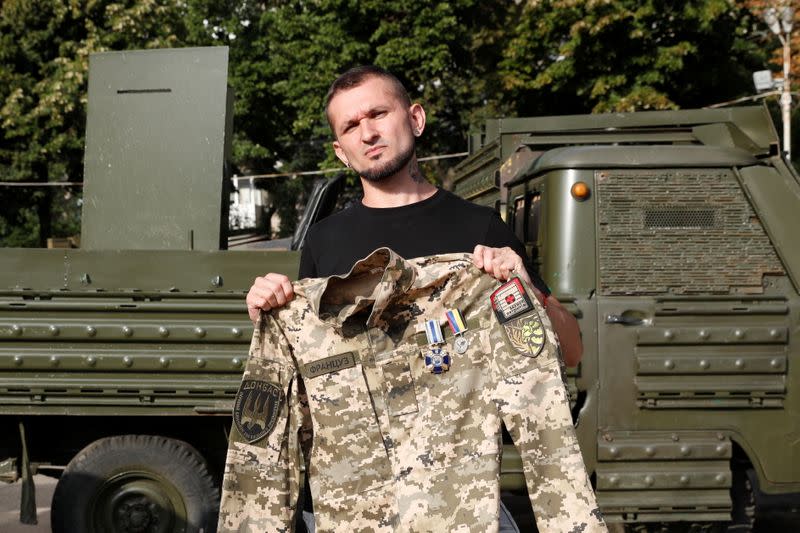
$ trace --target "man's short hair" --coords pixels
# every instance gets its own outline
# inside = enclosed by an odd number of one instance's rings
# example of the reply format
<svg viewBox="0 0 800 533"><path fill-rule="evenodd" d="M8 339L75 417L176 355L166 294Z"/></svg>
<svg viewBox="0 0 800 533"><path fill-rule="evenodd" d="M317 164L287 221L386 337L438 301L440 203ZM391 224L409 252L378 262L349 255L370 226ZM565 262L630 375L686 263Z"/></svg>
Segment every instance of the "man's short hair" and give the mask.
<svg viewBox="0 0 800 533"><path fill-rule="evenodd" d="M332 83L325 97L325 114L331 129L335 134L328 110L331 100L339 93L360 86L368 79L374 77L381 78L389 82L394 93L401 102L408 107L412 104L407 91L399 79L389 72L377 66L371 65L364 65L353 67L342 74Z"/></svg>

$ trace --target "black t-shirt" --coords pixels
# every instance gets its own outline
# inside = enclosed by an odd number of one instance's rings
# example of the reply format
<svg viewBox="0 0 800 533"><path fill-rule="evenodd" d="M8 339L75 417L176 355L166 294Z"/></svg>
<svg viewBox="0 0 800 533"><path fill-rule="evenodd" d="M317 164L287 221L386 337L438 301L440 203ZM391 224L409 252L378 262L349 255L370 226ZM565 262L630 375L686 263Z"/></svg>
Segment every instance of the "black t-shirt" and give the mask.
<svg viewBox="0 0 800 533"><path fill-rule="evenodd" d="M310 229L302 252L299 273L299 278L322 277L347 273L358 260L364 258L377 248L388 247L406 259L446 253L472 252L477 244L493 247L512 247L524 260L535 285L547 295L549 291L529 262L524 246L493 209L471 203L447 191L440 189L429 198L409 205L390 208L369 208L358 202L318 222Z"/></svg>

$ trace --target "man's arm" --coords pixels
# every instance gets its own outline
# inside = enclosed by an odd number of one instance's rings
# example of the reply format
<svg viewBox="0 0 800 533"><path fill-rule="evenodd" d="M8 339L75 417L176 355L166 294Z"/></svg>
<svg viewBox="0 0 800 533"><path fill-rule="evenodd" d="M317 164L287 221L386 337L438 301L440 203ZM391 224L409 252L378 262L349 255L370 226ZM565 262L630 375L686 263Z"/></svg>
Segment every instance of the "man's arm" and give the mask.
<svg viewBox="0 0 800 533"><path fill-rule="evenodd" d="M576 318L554 297L550 295L545 297L542 292L534 287L534 292L537 298L544 307L556 333L559 338L564 363L569 367L577 366L582 357L583 347L579 328ZM524 261L511 247L493 248L478 244L473 253L473 262L476 267L499 280L504 281L516 274L533 288L531 278L525 267Z"/></svg>

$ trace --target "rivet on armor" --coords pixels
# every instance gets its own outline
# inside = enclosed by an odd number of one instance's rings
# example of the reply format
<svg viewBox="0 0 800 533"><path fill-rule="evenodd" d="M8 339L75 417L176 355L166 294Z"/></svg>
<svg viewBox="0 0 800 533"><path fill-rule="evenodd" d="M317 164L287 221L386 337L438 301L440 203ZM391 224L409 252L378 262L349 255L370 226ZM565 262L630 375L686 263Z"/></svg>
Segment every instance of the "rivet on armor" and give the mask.
<svg viewBox="0 0 800 533"><path fill-rule="evenodd" d="M680 451L681 455L686 456L690 455L691 449L689 446L685 445L684 445L680 447Z"/></svg>
<svg viewBox="0 0 800 533"><path fill-rule="evenodd" d="M206 330L200 327L196 327L195 329L194 327L194 333L197 337L201 338L205 336L206 334Z"/></svg>
<svg viewBox="0 0 800 533"><path fill-rule="evenodd" d="M645 485L650 486L652 486L653 485L655 480L654 480L653 476L649 475L647 475L646 477L645 475L644 481Z"/></svg>
<svg viewBox="0 0 800 533"><path fill-rule="evenodd" d="M18 356L14 356L13 361L16 366L21 366L23 363L23 359L21 356L17 355Z"/></svg>
<svg viewBox="0 0 800 533"><path fill-rule="evenodd" d="M699 364L700 368L704 369L708 369L710 365L708 361L704 359L702 360L700 360Z"/></svg>
<svg viewBox="0 0 800 533"><path fill-rule="evenodd" d="M59 335L60 331L58 327L54 325L50 325L48 329L50 333L52 336L56 336Z"/></svg>
<svg viewBox="0 0 800 533"><path fill-rule="evenodd" d="M774 328L769 331L769 335L773 338L778 338L780 335L780 331L777 329Z"/></svg>
<svg viewBox="0 0 800 533"><path fill-rule="evenodd" d="M242 331L238 328L235 327L231 329L231 332L233 336L238 338L241 337L242 333Z"/></svg>
<svg viewBox="0 0 800 533"><path fill-rule="evenodd" d="M645 452L647 456L651 457L655 455L655 450L652 446L648 446L645 448Z"/></svg>
<svg viewBox="0 0 800 533"><path fill-rule="evenodd" d="M610 448L609 447L609 452L612 457L618 457L620 454L619 449L615 446Z"/></svg>
<svg viewBox="0 0 800 533"><path fill-rule="evenodd" d="M159 360L160 365L165 368L169 366L170 362L170 361L167 357L163 357L163 355Z"/></svg>
<svg viewBox="0 0 800 533"><path fill-rule="evenodd" d="M52 366L57 366L60 364L60 360L58 356L53 355L53 356L50 357L50 362Z"/></svg>
<svg viewBox="0 0 800 533"><path fill-rule="evenodd" d="M93 356L87 356L85 360L87 365L90 366L95 366L96 364L96 358Z"/></svg>
<svg viewBox="0 0 800 533"><path fill-rule="evenodd" d="M700 338L704 340L709 338L710 337L710 333L707 330L703 329L704 330L700 330L698 334Z"/></svg>
<svg viewBox="0 0 800 533"><path fill-rule="evenodd" d="M671 330L665 330L663 334L664 338L668 340L670 340L674 338L674 332Z"/></svg>
<svg viewBox="0 0 800 533"><path fill-rule="evenodd" d="M717 439L721 441L725 439L725 435L723 433L719 432L716 435Z"/></svg>
<svg viewBox="0 0 800 533"><path fill-rule="evenodd" d="M122 328L122 332L125 337L131 337L133 334L133 330L131 327L127 326L123 326Z"/></svg>
<svg viewBox="0 0 800 533"><path fill-rule="evenodd" d="M616 476L611 476L609 479L609 483L613 486L614 486L618 485L619 481L619 478Z"/></svg>
<svg viewBox="0 0 800 533"><path fill-rule="evenodd" d="M743 359L737 359L734 364L737 369L741 369L745 367L745 363Z"/></svg>
<svg viewBox="0 0 800 533"><path fill-rule="evenodd" d="M86 326L85 331L88 337L94 337L96 334L96 328L92 326Z"/></svg>
<svg viewBox="0 0 800 533"><path fill-rule="evenodd" d="M672 433L671 436L672 441L677 442L681 439L677 433Z"/></svg>
<svg viewBox="0 0 800 533"><path fill-rule="evenodd" d="M667 369L672 369L676 366L675 365L673 361L668 359L664 363L664 367Z"/></svg>
<svg viewBox="0 0 800 533"><path fill-rule="evenodd" d="M15 324L11 326L11 331L13 335L18 336L22 334L23 330L23 328L16 324Z"/></svg>
<svg viewBox="0 0 800 533"><path fill-rule="evenodd" d="M201 358L197 358L196 361L196 365L201 368L204 367L205 367L206 363L205 359Z"/></svg>
<svg viewBox="0 0 800 533"><path fill-rule="evenodd" d="M720 444L716 446L715 451L716 451L718 455L724 455L726 452L726 446L722 445L724 444Z"/></svg>
<svg viewBox="0 0 800 533"><path fill-rule="evenodd" d="M774 368L778 368L781 366L780 361L779 359L772 359L770 362L770 366Z"/></svg>
<svg viewBox="0 0 800 533"><path fill-rule="evenodd" d="M128 367L132 366L133 362L133 359L129 356L124 356L123 359L123 364L127 367Z"/></svg>
<svg viewBox="0 0 800 533"><path fill-rule="evenodd" d="M169 336L169 329L163 326L162 326L158 328L158 332L160 336L164 338Z"/></svg>
<svg viewBox="0 0 800 533"><path fill-rule="evenodd" d="M236 368L240 367L241 365L241 360L238 358L234 358L231 360L231 364Z"/></svg>
<svg viewBox="0 0 800 533"><path fill-rule="evenodd" d="M740 329L736 329L733 334L735 338L740 339L744 338L745 334L745 332L744 331Z"/></svg>
<svg viewBox="0 0 800 533"><path fill-rule="evenodd" d="M725 476L722 474L717 474L715 477L715 481L720 484L724 483L725 481Z"/></svg>
<svg viewBox="0 0 800 533"><path fill-rule="evenodd" d="M681 475L679 479L679 483L682 485L687 485L689 482L689 476L685 475Z"/></svg>

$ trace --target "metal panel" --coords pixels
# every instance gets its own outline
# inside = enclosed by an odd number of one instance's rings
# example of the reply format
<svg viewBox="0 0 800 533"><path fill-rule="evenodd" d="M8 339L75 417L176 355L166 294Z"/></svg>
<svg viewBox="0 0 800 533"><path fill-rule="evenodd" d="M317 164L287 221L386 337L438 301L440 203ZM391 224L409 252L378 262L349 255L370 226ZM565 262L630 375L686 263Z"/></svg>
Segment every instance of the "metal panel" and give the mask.
<svg viewBox="0 0 800 533"><path fill-rule="evenodd" d="M214 47L98 53L90 56L84 198L82 220L82 246L87 249L178 249L217 250L224 246L223 215L228 201L223 176L225 149L230 137L229 131L227 73L228 47Z"/></svg>
<svg viewBox="0 0 800 533"><path fill-rule="evenodd" d="M796 290L800 291L800 249L797 245L797 231L800 226L800 186L797 178L788 167L781 165L783 173L777 172L775 168L760 166L741 169L738 174L752 201L756 212L761 219L767 232L776 244L777 251L783 262Z"/></svg>

